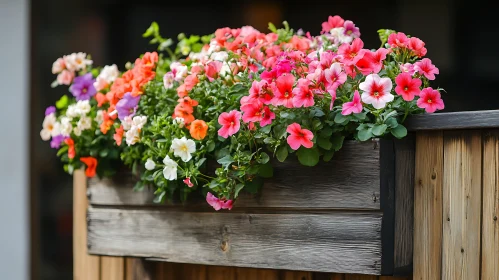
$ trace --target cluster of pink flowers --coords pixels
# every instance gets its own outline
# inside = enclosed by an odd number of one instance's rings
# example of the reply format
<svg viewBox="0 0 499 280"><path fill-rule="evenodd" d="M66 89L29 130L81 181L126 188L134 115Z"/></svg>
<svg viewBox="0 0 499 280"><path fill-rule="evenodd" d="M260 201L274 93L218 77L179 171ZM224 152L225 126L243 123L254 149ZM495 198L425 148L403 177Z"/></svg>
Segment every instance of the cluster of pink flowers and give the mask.
<svg viewBox="0 0 499 280"><path fill-rule="evenodd" d="M78 52L63 56L62 58L58 58L52 65L52 73L58 75L56 80L58 85L70 85L75 77L75 73L81 71L86 71L87 66L92 65L93 61L87 58L87 54L82 52Z"/></svg>

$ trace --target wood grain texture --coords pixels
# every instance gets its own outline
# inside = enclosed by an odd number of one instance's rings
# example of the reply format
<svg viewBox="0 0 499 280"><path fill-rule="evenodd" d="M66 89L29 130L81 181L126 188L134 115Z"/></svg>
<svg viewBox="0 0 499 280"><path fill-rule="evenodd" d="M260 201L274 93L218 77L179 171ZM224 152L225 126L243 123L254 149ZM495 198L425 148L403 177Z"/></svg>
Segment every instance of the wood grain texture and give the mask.
<svg viewBox="0 0 499 280"><path fill-rule="evenodd" d="M408 117L405 125L410 131L425 130L447 130L466 129L499 128L499 110L486 110L482 111L475 111L455 112L445 113L425 114L415 115Z"/></svg>
<svg viewBox="0 0 499 280"><path fill-rule="evenodd" d="M394 245L396 237L394 229L395 217L395 148L392 140L382 139L380 142L380 204L383 214L382 225L382 230L381 234L382 238L382 253L381 264L382 268L381 273L383 275L393 275L394 263Z"/></svg>
<svg viewBox="0 0 499 280"><path fill-rule="evenodd" d="M394 275L407 275L412 272L413 260L413 248L414 194L415 146L415 134L410 134L405 138L394 142L396 154L395 157L395 225L394 263Z"/></svg>
<svg viewBox="0 0 499 280"><path fill-rule="evenodd" d="M444 133L444 167L443 190L443 233L442 280L460 280L479 279L480 275L481 201L481 181L482 147L480 131L450 131Z"/></svg>
<svg viewBox="0 0 499 280"><path fill-rule="evenodd" d="M360 272L366 274L379 274L381 253L380 235L382 214L375 212L343 212L271 214L212 213L176 211L108 209L102 208L89 208L89 235L88 240L91 254L154 257L176 262L188 263L225 265L247 267L291 269L296 270L349 273Z"/></svg>
<svg viewBox="0 0 499 280"><path fill-rule="evenodd" d="M414 219L414 280L435 280L441 278L442 214L442 192L443 170L443 132L419 132L416 137L415 178Z"/></svg>
<svg viewBox="0 0 499 280"><path fill-rule="evenodd" d="M378 280L378 278L377 276L369 275L351 274L346 274L345 276L345 280Z"/></svg>
<svg viewBox="0 0 499 280"><path fill-rule="evenodd" d="M87 216L86 214L88 203L86 192L87 186L87 180L83 170L75 170L73 174L73 280L92 280L99 279L100 273L100 257L96 256L89 256L87 253Z"/></svg>
<svg viewBox="0 0 499 280"><path fill-rule="evenodd" d="M244 268L236 268L236 279L239 280L252 280L256 279L261 280L280 280L279 275L279 271L277 270L266 269Z"/></svg>
<svg viewBox="0 0 499 280"><path fill-rule="evenodd" d="M125 263L125 269L126 273L125 280L156 280L154 266L158 264L154 262L148 262L141 258L126 258Z"/></svg>
<svg viewBox="0 0 499 280"><path fill-rule="evenodd" d="M499 225L498 221L499 213L499 131L485 132L483 140L483 186L482 235L481 274L482 280L492 280L499 279Z"/></svg>
<svg viewBox="0 0 499 280"><path fill-rule="evenodd" d="M207 275L206 279L209 280L235 280L236 278L236 268L232 267L222 266L207 266Z"/></svg>
<svg viewBox="0 0 499 280"><path fill-rule="evenodd" d="M316 280L344 280L345 278L344 279L345 274L331 273L321 273L315 272L313 276L313 279Z"/></svg>
<svg viewBox="0 0 499 280"><path fill-rule="evenodd" d="M102 256L101 259L101 280L124 280L125 278L125 258L123 257L116 257Z"/></svg>
<svg viewBox="0 0 499 280"><path fill-rule="evenodd" d="M312 272L294 271L282 271L281 274L281 279L284 280L313 280L313 274Z"/></svg>
<svg viewBox="0 0 499 280"><path fill-rule="evenodd" d="M253 195L246 193L239 197L236 205L238 209L260 207L291 208L332 208L343 209L347 208L364 209L380 209L379 190L380 186L379 151L378 141L363 143L352 141L346 141L342 149L337 153L329 163L322 162L314 167L306 167L301 165L295 160L290 160L283 163L276 163L274 167L274 177L267 180L259 195ZM134 192L132 188L134 184L133 180L125 180L118 182L114 182L108 179L91 181L89 191L91 205L144 205L165 206L153 203L153 189L147 189L142 192ZM304 201L313 201L314 203L303 204ZM200 204L205 206L205 201Z"/></svg>

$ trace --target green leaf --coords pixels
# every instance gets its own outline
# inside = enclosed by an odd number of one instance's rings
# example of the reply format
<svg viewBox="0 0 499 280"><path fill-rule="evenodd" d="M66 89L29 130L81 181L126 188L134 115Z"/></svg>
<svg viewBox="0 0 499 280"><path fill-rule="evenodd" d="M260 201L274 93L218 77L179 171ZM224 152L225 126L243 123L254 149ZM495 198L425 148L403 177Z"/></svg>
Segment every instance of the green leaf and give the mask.
<svg viewBox="0 0 499 280"><path fill-rule="evenodd" d="M283 145L277 150L276 155L277 159L281 162L284 162L286 159L288 155L288 150L287 145Z"/></svg>
<svg viewBox="0 0 499 280"><path fill-rule="evenodd" d="M260 154L260 158L256 161L261 164L265 164L269 162L269 157L267 153L263 152Z"/></svg>
<svg viewBox="0 0 499 280"><path fill-rule="evenodd" d="M329 150L332 148L332 144L328 138L319 137L318 139L317 137L317 143L319 146L320 147L324 149Z"/></svg>
<svg viewBox="0 0 499 280"><path fill-rule="evenodd" d="M68 164L68 168L67 172L71 175L73 174L74 170L74 166L72 164Z"/></svg>
<svg viewBox="0 0 499 280"><path fill-rule="evenodd" d="M166 191L162 190L164 191L162 191L157 195L155 197L153 201L155 203L160 203L164 201L166 193Z"/></svg>
<svg viewBox="0 0 499 280"><path fill-rule="evenodd" d="M239 192L243 189L245 185L241 183L237 184L235 187L234 194L234 198L237 198L239 194Z"/></svg>
<svg viewBox="0 0 499 280"><path fill-rule="evenodd" d="M265 134L269 134L271 130L271 125L267 125L263 127L260 129L260 133L261 132Z"/></svg>
<svg viewBox="0 0 499 280"><path fill-rule="evenodd" d="M225 169L228 169L228 167L233 161L234 163L234 159L229 155L227 155L217 160L218 163L222 165Z"/></svg>
<svg viewBox="0 0 499 280"><path fill-rule="evenodd" d="M330 139L332 143L332 149L335 151L337 151L341 149L345 138L346 137L336 134Z"/></svg>
<svg viewBox="0 0 499 280"><path fill-rule="evenodd" d="M258 176L250 180L246 181L245 186L245 190L249 192L254 194L258 192L261 187L263 186L264 180L262 177L258 177Z"/></svg>
<svg viewBox="0 0 499 280"><path fill-rule="evenodd" d="M280 116L282 117L280 118L289 119L293 119L297 116L295 114L291 112L292 113L288 112L281 112Z"/></svg>
<svg viewBox="0 0 499 280"><path fill-rule="evenodd" d="M369 129L365 129L358 131L358 139L361 141L366 141L373 137L372 130L371 128L367 128Z"/></svg>
<svg viewBox="0 0 499 280"><path fill-rule="evenodd" d="M274 33L277 33L277 30L274 24L270 22L269 21L268 28L268 29Z"/></svg>
<svg viewBox="0 0 499 280"><path fill-rule="evenodd" d="M198 160L195 165L197 169L198 168L206 161L206 158L202 158Z"/></svg>
<svg viewBox="0 0 499 280"><path fill-rule="evenodd" d="M107 149L103 149L105 150L101 150L99 154L100 157L107 157L107 156L109 152L109 150Z"/></svg>
<svg viewBox="0 0 499 280"><path fill-rule="evenodd" d="M381 46L383 47L383 45L387 42L389 35L396 32L395 30L387 29L381 29L377 31L381 42Z"/></svg>
<svg viewBox="0 0 499 280"><path fill-rule="evenodd" d="M286 126L282 125L276 125L273 130L274 134L277 140L278 139L285 137L287 133L286 130Z"/></svg>
<svg viewBox="0 0 499 280"><path fill-rule="evenodd" d="M68 99L69 100L67 95L63 95L56 103L56 107L59 109L63 109L67 107L68 103Z"/></svg>
<svg viewBox="0 0 499 280"><path fill-rule="evenodd" d="M343 122L347 121L347 117L341 114L342 113L337 113L334 119L334 122L337 123L345 123Z"/></svg>
<svg viewBox="0 0 499 280"><path fill-rule="evenodd" d="M388 127L393 128L397 127L398 125L398 123L396 119L392 117L391 117L387 119L386 119L385 123Z"/></svg>
<svg viewBox="0 0 499 280"><path fill-rule="evenodd" d="M68 151L68 146L63 146L62 149L61 147L57 153L57 156L61 156L63 154Z"/></svg>
<svg viewBox="0 0 499 280"><path fill-rule="evenodd" d="M301 164L307 166L315 166L319 161L319 152L317 148L315 147L309 149L302 147L297 151L297 153L298 159Z"/></svg>
<svg viewBox="0 0 499 280"><path fill-rule="evenodd" d="M142 191L144 187L144 185L142 181L138 181L134 186L133 191Z"/></svg>
<svg viewBox="0 0 499 280"><path fill-rule="evenodd" d="M267 164L260 165L259 169L258 174L259 175L264 178L269 178L273 177L273 168L271 164L269 163L265 163Z"/></svg>
<svg viewBox="0 0 499 280"><path fill-rule="evenodd" d="M57 80L54 80L51 84L51 88L54 88L58 86L59 84Z"/></svg>
<svg viewBox="0 0 499 280"><path fill-rule="evenodd" d="M310 112L309 116L310 118L317 117L321 117L325 115L325 114L320 108L314 107Z"/></svg>
<svg viewBox="0 0 499 280"><path fill-rule="evenodd" d="M391 131L392 135L399 139L400 139L406 136L407 134L407 129L402 125L400 124L394 128L391 129Z"/></svg>
<svg viewBox="0 0 499 280"><path fill-rule="evenodd" d="M320 132L320 136L323 137L330 137L332 135L333 131L330 127L327 127L323 128Z"/></svg>
<svg viewBox="0 0 499 280"><path fill-rule="evenodd" d="M215 142L211 140L210 139L207 143L207 150L208 152L212 152L215 148Z"/></svg>
<svg viewBox="0 0 499 280"><path fill-rule="evenodd" d="M335 152L334 150L328 150L330 151L326 151L323 157L323 160L326 162L330 161L332 158Z"/></svg>
<svg viewBox="0 0 499 280"><path fill-rule="evenodd" d="M372 129L372 133L376 136L380 136L384 134L388 127L386 124L375 124Z"/></svg>

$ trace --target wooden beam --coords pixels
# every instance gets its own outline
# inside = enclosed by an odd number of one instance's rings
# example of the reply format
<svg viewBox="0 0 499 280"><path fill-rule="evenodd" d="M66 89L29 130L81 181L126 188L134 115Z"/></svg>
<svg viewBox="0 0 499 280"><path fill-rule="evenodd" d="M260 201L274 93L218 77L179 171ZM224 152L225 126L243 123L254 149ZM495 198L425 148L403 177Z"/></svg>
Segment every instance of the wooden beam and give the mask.
<svg viewBox="0 0 499 280"><path fill-rule="evenodd" d="M123 257L116 257L102 256L101 259L101 280L124 280L125 278L125 258Z"/></svg>
<svg viewBox="0 0 499 280"><path fill-rule="evenodd" d="M461 131L444 132L444 167L443 190L443 233L442 280L459 280L480 279L481 197L482 148L481 131L475 131L467 132Z"/></svg>
<svg viewBox="0 0 499 280"><path fill-rule="evenodd" d="M413 115L407 118L405 125L409 131L434 130L445 130L470 129L499 128L499 110L486 110L482 111L473 111L457 112L443 113L427 114Z"/></svg>
<svg viewBox="0 0 499 280"><path fill-rule="evenodd" d="M138 210L89 208L89 241L91 253L96 254L124 256L137 256L163 258L173 262L234 266L348 273L361 272L365 274L380 274L381 238L381 213L373 212L280 213L268 214L252 214L220 212L216 214L209 212L166 211L143 209Z"/></svg>
<svg viewBox="0 0 499 280"><path fill-rule="evenodd" d="M416 137L415 178L414 219L414 280L433 280L441 278L442 214L442 192L443 170L443 136L442 132L419 132Z"/></svg>
<svg viewBox="0 0 499 280"><path fill-rule="evenodd" d="M499 131L486 132L483 139L483 208L482 212L483 217L482 226L482 249L481 260L482 264L481 275L483 280L499 279L499 223L498 219L499 215Z"/></svg>

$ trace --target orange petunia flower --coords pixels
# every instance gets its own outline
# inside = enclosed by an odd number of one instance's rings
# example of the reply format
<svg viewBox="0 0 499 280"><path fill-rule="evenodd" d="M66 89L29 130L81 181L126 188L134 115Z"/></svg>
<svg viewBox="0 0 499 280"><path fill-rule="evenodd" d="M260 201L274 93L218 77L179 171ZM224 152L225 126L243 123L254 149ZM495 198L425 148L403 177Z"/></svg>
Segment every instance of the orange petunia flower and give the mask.
<svg viewBox="0 0 499 280"><path fill-rule="evenodd" d="M104 111L103 114L103 121L100 126L100 129L103 134L106 134L110 129L114 123L114 119L116 118L116 115L110 116L109 113Z"/></svg>
<svg viewBox="0 0 499 280"><path fill-rule="evenodd" d="M114 135L113 136L114 140L115 140L117 145L120 146L122 142L124 131L124 129L122 125L120 127L115 130L116 131Z"/></svg>
<svg viewBox="0 0 499 280"><path fill-rule="evenodd" d="M97 105L98 107L102 107L103 105L109 101L106 96L105 94L98 92L100 93L97 93L94 97L98 103Z"/></svg>
<svg viewBox="0 0 499 280"><path fill-rule="evenodd" d="M73 159L75 157L76 153L74 145L74 143L73 139L69 138L67 138L63 141L68 145L68 157L69 159Z"/></svg>
<svg viewBox="0 0 499 280"><path fill-rule="evenodd" d="M96 158L92 157L81 157L80 160L82 162L86 165L87 165L87 167L85 171L86 176L90 178L95 176L96 172L97 163L98 163Z"/></svg>
<svg viewBox="0 0 499 280"><path fill-rule="evenodd" d="M184 123L187 125L194 121L195 120L194 116L190 113L189 113L184 110L175 110L175 111L172 117L175 118L177 117L182 118L184 119Z"/></svg>
<svg viewBox="0 0 499 280"><path fill-rule="evenodd" d="M189 129L191 137L197 140L201 140L205 138L207 134L208 128L208 126L205 121L201 120L194 120L191 124Z"/></svg>

